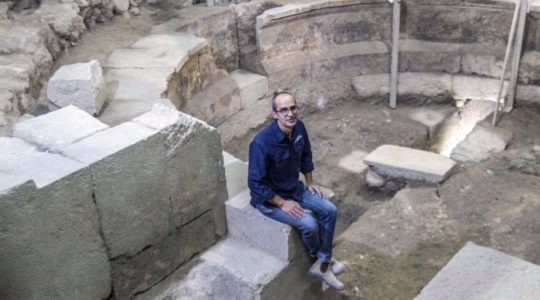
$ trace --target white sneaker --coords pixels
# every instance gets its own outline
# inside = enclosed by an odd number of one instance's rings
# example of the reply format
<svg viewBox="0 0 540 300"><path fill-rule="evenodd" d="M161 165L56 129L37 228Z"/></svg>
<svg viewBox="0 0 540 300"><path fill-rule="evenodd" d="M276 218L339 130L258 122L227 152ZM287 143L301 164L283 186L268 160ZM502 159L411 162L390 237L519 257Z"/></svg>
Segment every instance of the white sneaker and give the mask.
<svg viewBox="0 0 540 300"><path fill-rule="evenodd" d="M335 276L331 269L330 268L325 272L323 272L319 269L321 268L321 264L320 260L317 260L308 271L308 275L312 277L316 278L322 281L328 285L328 286L337 290L341 290L344 289L344 284L339 281Z"/></svg>
<svg viewBox="0 0 540 300"><path fill-rule="evenodd" d="M340 262L334 259L332 259L331 262L331 267L332 273L337 276L345 272L346 271L346 267Z"/></svg>

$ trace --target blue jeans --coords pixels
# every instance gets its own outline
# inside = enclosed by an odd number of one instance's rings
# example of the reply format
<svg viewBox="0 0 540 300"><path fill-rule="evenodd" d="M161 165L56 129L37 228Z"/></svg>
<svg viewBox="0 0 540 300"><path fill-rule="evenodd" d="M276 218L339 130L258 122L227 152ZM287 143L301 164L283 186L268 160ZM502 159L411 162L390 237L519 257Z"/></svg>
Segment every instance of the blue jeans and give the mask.
<svg viewBox="0 0 540 300"><path fill-rule="evenodd" d="M321 197L317 194L305 189L302 196L302 200L298 202L301 207L314 213L318 218L308 213L304 213L303 217L297 220L292 218L282 210L276 207L272 209L266 206L261 206L257 207L264 215L279 222L287 224L295 228L300 232L302 240L308 251L311 256L316 257L322 262L330 262L332 257L333 239L335 228L337 214L337 210L334 204L328 200Z"/></svg>

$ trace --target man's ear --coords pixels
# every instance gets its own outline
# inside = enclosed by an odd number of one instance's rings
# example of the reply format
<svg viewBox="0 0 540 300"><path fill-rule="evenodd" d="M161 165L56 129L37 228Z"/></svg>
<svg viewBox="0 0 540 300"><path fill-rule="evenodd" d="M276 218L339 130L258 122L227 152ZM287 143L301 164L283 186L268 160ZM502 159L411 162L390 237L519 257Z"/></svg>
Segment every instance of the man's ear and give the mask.
<svg viewBox="0 0 540 300"><path fill-rule="evenodd" d="M271 117L274 119L278 119L278 117L277 112L273 110L271 114Z"/></svg>

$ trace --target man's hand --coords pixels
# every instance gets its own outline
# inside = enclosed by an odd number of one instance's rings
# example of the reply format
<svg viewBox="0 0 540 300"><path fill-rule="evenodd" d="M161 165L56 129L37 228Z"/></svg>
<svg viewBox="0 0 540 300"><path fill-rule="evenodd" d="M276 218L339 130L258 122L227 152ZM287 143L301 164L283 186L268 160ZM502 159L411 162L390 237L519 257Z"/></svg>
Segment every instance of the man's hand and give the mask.
<svg viewBox="0 0 540 300"><path fill-rule="evenodd" d="M320 187L316 185L315 185L311 184L313 185L308 185L307 187L309 191L313 193L317 193L320 197L324 197L324 196Z"/></svg>
<svg viewBox="0 0 540 300"><path fill-rule="evenodd" d="M304 210L303 209L296 201L292 200L284 200L282 206L281 204L281 209L291 217L297 220L302 218L304 214Z"/></svg>

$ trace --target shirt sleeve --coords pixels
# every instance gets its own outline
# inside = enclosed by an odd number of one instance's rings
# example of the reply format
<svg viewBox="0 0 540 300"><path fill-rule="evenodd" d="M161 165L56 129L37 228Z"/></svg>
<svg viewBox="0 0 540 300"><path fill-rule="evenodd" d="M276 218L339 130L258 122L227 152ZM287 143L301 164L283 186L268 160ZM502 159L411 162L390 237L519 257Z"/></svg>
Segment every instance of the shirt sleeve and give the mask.
<svg viewBox="0 0 540 300"><path fill-rule="evenodd" d="M254 206L262 204L273 197L274 193L266 183L265 179L268 170L265 152L262 146L254 140L249 147L248 179L248 186L250 190L251 200L251 204Z"/></svg>
<svg viewBox="0 0 540 300"><path fill-rule="evenodd" d="M305 142L304 148L302 154L300 171L304 174L311 173L314 169L314 163L313 165L311 146L308 134L306 129L303 127Z"/></svg>

